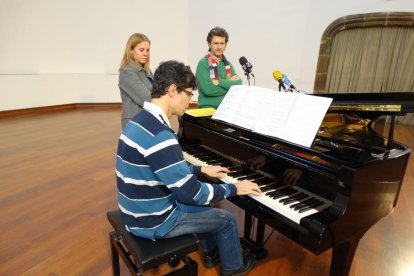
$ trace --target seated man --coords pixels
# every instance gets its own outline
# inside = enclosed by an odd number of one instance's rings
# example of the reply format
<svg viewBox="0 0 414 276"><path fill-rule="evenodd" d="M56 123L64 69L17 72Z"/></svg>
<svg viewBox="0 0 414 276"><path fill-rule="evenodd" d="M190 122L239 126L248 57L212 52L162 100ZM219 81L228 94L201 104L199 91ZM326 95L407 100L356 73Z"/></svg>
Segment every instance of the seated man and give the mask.
<svg viewBox="0 0 414 276"><path fill-rule="evenodd" d="M261 192L257 184L249 181L242 181L235 184L212 184L201 182L196 178L203 173L212 177L221 178L230 170L219 166L191 166L184 160L183 153L176 136L170 127L168 118L173 115L182 116L189 104L193 90L197 88L195 77L188 66L176 61L168 61L160 64L155 72L151 102L145 102L142 111L133 117L127 124L119 140L116 162L116 170L119 207L123 215L127 230L136 235L150 239L163 239L191 233L197 234L204 252L203 264L208 268L214 267L220 260L222 268L220 275L245 275L253 266L255 257L252 253L242 254L235 217L229 211L209 207L209 204L237 195L260 195Z"/></svg>
<svg viewBox="0 0 414 276"><path fill-rule="evenodd" d="M209 49L207 53L199 62L196 69L196 76L199 83L198 98L198 107L210 107L217 108L232 85L242 85L242 81L237 74L231 63L226 58L224 55L225 50L228 42L229 36L226 30L220 27L215 27L207 34L207 40Z"/></svg>

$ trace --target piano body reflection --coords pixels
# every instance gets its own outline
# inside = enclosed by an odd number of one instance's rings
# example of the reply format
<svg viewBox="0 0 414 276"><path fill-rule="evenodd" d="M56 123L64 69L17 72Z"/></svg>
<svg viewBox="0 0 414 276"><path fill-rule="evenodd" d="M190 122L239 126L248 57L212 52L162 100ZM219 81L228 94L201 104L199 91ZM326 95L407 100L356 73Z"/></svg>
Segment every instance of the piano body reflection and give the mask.
<svg viewBox="0 0 414 276"><path fill-rule="evenodd" d="M263 246L265 224L269 226L317 255L332 248L330 275L348 275L358 243L366 231L382 218L391 213L396 205L411 149L405 145L392 140L395 116L414 112L414 93L362 93L360 94L314 94L318 96L331 97L333 101L320 127L312 146L308 148L276 138L255 133L234 125L206 117L193 117L187 114L182 117L179 132L180 143L187 161L199 165L220 165L230 168L231 172L222 181L233 183L246 179L252 180L260 185L263 195L259 197L253 196L237 196L228 200L245 211L244 234L241 242L253 249L259 258L266 258L267 252ZM256 238L251 238L252 217L257 218Z"/></svg>

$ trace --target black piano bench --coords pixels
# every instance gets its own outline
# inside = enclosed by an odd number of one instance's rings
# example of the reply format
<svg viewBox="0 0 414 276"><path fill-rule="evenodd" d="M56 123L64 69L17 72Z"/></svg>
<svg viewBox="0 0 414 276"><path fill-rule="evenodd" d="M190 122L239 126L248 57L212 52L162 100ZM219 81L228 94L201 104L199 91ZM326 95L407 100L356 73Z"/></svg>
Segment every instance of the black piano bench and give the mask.
<svg viewBox="0 0 414 276"><path fill-rule="evenodd" d="M198 250L199 246L198 240L194 236L190 234L167 239L154 241L144 238L138 237L130 233L126 230L119 209L107 212L108 219L115 231L109 233L111 249L113 275L120 275L119 256L122 258L132 275L143 275L143 272L149 269L155 268L162 264L167 263L172 267L177 267L182 260L185 265L179 269L173 271L165 275L186 276L194 276L198 275L198 263L186 255Z"/></svg>

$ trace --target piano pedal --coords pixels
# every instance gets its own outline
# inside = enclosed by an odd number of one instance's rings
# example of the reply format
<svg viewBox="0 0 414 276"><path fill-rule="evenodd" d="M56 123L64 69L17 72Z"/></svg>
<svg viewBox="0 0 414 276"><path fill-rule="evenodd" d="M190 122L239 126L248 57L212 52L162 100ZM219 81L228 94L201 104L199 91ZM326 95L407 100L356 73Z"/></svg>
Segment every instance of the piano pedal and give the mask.
<svg viewBox="0 0 414 276"><path fill-rule="evenodd" d="M254 241L249 238L242 237L240 239L242 246L242 248L246 248L247 249L251 252L255 254L257 260L261 260L267 257L268 256L268 252L265 248L260 245L259 245Z"/></svg>

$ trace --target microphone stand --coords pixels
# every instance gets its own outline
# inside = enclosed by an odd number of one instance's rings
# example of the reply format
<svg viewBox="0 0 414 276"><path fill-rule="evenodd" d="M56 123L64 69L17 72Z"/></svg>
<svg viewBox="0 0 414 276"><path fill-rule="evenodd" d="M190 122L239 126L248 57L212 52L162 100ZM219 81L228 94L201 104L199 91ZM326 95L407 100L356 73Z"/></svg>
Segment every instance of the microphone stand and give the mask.
<svg viewBox="0 0 414 276"><path fill-rule="evenodd" d="M250 87L250 74L247 72L245 72L246 77L247 77L248 84Z"/></svg>
<svg viewBox="0 0 414 276"><path fill-rule="evenodd" d="M247 77L248 84L250 87L250 74L253 76L254 80L254 86L255 84L255 77L253 73L251 72L245 71L246 79Z"/></svg>

